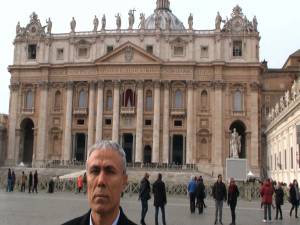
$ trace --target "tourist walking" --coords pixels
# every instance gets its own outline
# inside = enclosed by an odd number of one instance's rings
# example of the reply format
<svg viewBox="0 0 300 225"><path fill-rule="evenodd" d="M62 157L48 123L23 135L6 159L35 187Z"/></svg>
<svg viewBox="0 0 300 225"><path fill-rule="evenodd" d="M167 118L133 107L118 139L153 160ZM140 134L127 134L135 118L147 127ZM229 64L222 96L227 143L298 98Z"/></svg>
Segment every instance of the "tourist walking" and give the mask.
<svg viewBox="0 0 300 225"><path fill-rule="evenodd" d="M25 186L27 178L24 172L25 171L22 171L21 182L21 192L25 192Z"/></svg>
<svg viewBox="0 0 300 225"><path fill-rule="evenodd" d="M166 191L164 182L162 180L162 174L160 173L159 172L157 180L154 182L153 187L154 202L155 210L155 225L158 225L158 218L159 208L161 209L163 225L166 225L165 214L165 205L167 204Z"/></svg>
<svg viewBox="0 0 300 225"><path fill-rule="evenodd" d="M217 224L218 220L221 225L222 225L222 217L223 201L226 201L227 197L227 193L225 184L222 181L222 176L220 173L218 176L218 179L213 186L212 191L213 198L215 199L215 223L213 224ZM219 219L218 217L219 214Z"/></svg>
<svg viewBox="0 0 300 225"><path fill-rule="evenodd" d="M195 212L195 206L196 194L197 182L196 184L197 178L198 177L191 177L191 180L189 181L187 189L188 189L188 193L190 202L190 212L193 213Z"/></svg>
<svg viewBox="0 0 300 225"><path fill-rule="evenodd" d="M282 188L282 186L280 182L279 181L275 189L275 197L276 211L276 215L275 219L277 220L278 218L278 214L280 214L280 215L279 219L281 220L283 219L282 215L282 211L281 206L283 205L284 201L284 192Z"/></svg>
<svg viewBox="0 0 300 225"><path fill-rule="evenodd" d="M87 178L86 171L83 176L83 193L86 194L87 190Z"/></svg>
<svg viewBox="0 0 300 225"><path fill-rule="evenodd" d="M14 190L15 185L16 181L16 176L14 170L12 170L11 177L12 175L11 188L12 193Z"/></svg>
<svg viewBox="0 0 300 225"><path fill-rule="evenodd" d="M274 190L271 184L270 179L267 179L263 185L260 191L261 196L262 198L262 202L264 206L264 217L263 222L267 222L267 218L271 223L271 214L272 198L274 191Z"/></svg>
<svg viewBox="0 0 300 225"><path fill-rule="evenodd" d="M11 170L12 169L8 168L7 181L7 186L6 190L7 192L11 192L12 188L11 185L12 187L12 175Z"/></svg>
<svg viewBox="0 0 300 225"><path fill-rule="evenodd" d="M205 205L204 200L206 196L205 191L205 187L202 176L201 176L197 179L196 196L196 205L198 209L199 214L202 214L203 213L203 209Z"/></svg>
<svg viewBox="0 0 300 225"><path fill-rule="evenodd" d="M227 203L230 207L231 213L232 223L231 221L230 225L236 225L236 215L235 211L237 203L237 199L239 196L239 190L235 182L234 178L232 178L231 177L230 182L228 189Z"/></svg>
<svg viewBox="0 0 300 225"><path fill-rule="evenodd" d="M37 195L38 192L37 190L38 182L38 174L36 169L33 177L33 192L32 190L33 194L35 191Z"/></svg>
<svg viewBox="0 0 300 225"><path fill-rule="evenodd" d="M83 179L81 175L80 174L77 178L77 192L80 193L82 189L83 185Z"/></svg>
<svg viewBox="0 0 300 225"><path fill-rule="evenodd" d="M31 170L29 174L28 185L28 193L32 193L30 192L34 190L32 190L33 180L33 176Z"/></svg>
<svg viewBox="0 0 300 225"><path fill-rule="evenodd" d="M141 201L142 208L141 215L141 219L140 221L141 225L146 225L145 221L145 217L147 213L148 209L148 200L151 198L150 193L151 191L149 179L149 174L147 173L146 172L143 178L140 183L139 194L139 198Z"/></svg>
<svg viewBox="0 0 300 225"><path fill-rule="evenodd" d="M298 211L300 195L299 192L299 188L297 180L295 179L291 185L290 184L289 196L290 204L291 202L292 206L290 210L290 218L292 215L292 213L295 208L295 218L298 218L298 214L297 216Z"/></svg>

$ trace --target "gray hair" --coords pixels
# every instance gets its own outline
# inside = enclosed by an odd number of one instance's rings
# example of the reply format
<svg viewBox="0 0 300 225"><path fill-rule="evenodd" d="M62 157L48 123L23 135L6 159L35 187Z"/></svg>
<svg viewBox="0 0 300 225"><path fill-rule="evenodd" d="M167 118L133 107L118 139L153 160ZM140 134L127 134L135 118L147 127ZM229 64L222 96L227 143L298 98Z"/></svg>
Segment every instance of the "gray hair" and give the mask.
<svg viewBox="0 0 300 225"><path fill-rule="evenodd" d="M121 146L116 142L108 140L97 140L95 144L88 149L88 153L87 162L89 158L94 151L112 150L115 151L121 156L123 169L123 173L126 174L126 154ZM87 163L86 166L87 168Z"/></svg>

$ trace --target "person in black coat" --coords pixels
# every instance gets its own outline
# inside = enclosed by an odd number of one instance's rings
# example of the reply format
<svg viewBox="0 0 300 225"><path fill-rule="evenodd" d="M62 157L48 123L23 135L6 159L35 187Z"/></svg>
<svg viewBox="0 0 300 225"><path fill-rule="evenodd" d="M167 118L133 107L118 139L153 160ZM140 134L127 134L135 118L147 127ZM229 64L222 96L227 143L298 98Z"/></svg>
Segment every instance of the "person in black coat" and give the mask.
<svg viewBox="0 0 300 225"><path fill-rule="evenodd" d="M280 215L279 219L281 220L283 219L282 214L281 204L282 206L284 202L284 192L282 188L282 186L280 182L278 182L277 187L275 189L275 196L276 212L276 216L275 218L277 221L278 217L278 212Z"/></svg>
<svg viewBox="0 0 300 225"><path fill-rule="evenodd" d="M217 182L213 185L212 192L213 197L215 200L215 208L216 206L215 213L215 223L213 224L217 224L218 218L218 213L219 215L219 221L221 225L223 224L222 221L222 217L223 201L226 201L227 197L227 193L225 184L222 181L222 175L220 174L219 173Z"/></svg>
<svg viewBox="0 0 300 225"><path fill-rule="evenodd" d="M290 216L292 216L292 213L295 208L295 218L298 218L298 214L297 216L298 211L299 201L300 197L298 183L296 179L295 179L291 185L290 184L289 196L289 200L292 205L292 208L290 210Z"/></svg>
<svg viewBox="0 0 300 225"><path fill-rule="evenodd" d="M117 225L137 225L126 217L121 207L120 208L121 195L128 183L128 176L126 170L126 154L120 145L116 142L105 140L100 140L88 149L88 155L86 163L87 177L87 198L90 209L88 213L80 217L70 220L62 225L106 225L110 224Z"/></svg>
<svg viewBox="0 0 300 225"><path fill-rule="evenodd" d="M203 213L203 209L205 205L204 202L205 196L206 198L205 189L205 185L204 185L202 176L200 176L197 181L196 193L196 197L197 201L196 205L198 209L199 214L202 214Z"/></svg>
<svg viewBox="0 0 300 225"><path fill-rule="evenodd" d="M149 179L149 174L147 173L145 173L144 177L141 181L139 191L139 199L141 200L142 208L141 217L141 221L140 221L142 225L146 225L145 221L145 217L148 210L148 200L151 198L150 193L151 191Z"/></svg>
<svg viewBox="0 0 300 225"><path fill-rule="evenodd" d="M33 192L32 190L33 194L35 190L36 193L38 193L37 189L38 181L38 174L36 169L35 172L33 176Z"/></svg>
<svg viewBox="0 0 300 225"><path fill-rule="evenodd" d="M155 225L158 225L158 216L159 208L161 209L162 215L162 219L163 225L166 225L165 216L165 205L167 204L166 191L164 182L162 180L162 174L159 173L158 176L157 180L154 182L153 187L154 202L155 210Z"/></svg>
<svg viewBox="0 0 300 225"><path fill-rule="evenodd" d="M33 176L31 170L29 174L28 185L28 189L29 189L28 193L32 193L30 192L33 191L32 189L33 181Z"/></svg>
<svg viewBox="0 0 300 225"><path fill-rule="evenodd" d="M230 225L235 225L236 223L236 216L235 211L237 203L237 199L239 195L239 190L235 182L234 178L231 178L230 180L230 184L228 188L227 204L230 206L231 212L232 221Z"/></svg>

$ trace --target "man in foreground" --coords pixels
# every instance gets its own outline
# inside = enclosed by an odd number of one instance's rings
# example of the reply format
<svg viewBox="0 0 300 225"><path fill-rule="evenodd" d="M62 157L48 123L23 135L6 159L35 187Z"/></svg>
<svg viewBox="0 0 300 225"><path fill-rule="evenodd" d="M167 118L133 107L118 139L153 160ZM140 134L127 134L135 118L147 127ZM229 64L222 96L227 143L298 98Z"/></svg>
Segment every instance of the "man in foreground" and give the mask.
<svg viewBox="0 0 300 225"><path fill-rule="evenodd" d="M215 200L215 208L216 206L215 215L215 223L213 224L217 224L218 218L218 213L219 215L219 223L222 225L222 217L223 201L226 201L227 197L227 192L225 184L222 181L222 175L220 174L219 173L217 182L214 185L212 191L213 197Z"/></svg>
<svg viewBox="0 0 300 225"><path fill-rule="evenodd" d="M148 200L151 198L150 193L151 191L149 179L149 174L147 173L145 173L144 178L141 180L139 192L139 198L141 201L142 206L141 219L141 225L146 225L145 221L145 217L148 210Z"/></svg>
<svg viewBox="0 0 300 225"><path fill-rule="evenodd" d="M128 177L126 173L126 156L124 151L117 143L110 141L97 141L89 150L86 167L87 171L88 201L90 209L88 213L63 224L64 225L136 225L136 224L127 219L120 206L120 199L122 191L126 186Z"/></svg>

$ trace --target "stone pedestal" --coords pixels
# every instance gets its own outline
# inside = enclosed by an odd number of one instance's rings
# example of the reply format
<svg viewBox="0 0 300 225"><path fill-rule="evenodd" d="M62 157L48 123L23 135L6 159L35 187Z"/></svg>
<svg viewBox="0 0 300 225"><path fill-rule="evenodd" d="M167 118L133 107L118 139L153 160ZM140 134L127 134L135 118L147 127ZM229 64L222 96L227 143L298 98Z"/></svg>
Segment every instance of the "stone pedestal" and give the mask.
<svg viewBox="0 0 300 225"><path fill-rule="evenodd" d="M228 180L231 178L233 178L238 181L246 181L247 179L247 168L248 170L247 163L247 159L231 158L227 158L226 161L226 180Z"/></svg>

